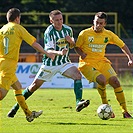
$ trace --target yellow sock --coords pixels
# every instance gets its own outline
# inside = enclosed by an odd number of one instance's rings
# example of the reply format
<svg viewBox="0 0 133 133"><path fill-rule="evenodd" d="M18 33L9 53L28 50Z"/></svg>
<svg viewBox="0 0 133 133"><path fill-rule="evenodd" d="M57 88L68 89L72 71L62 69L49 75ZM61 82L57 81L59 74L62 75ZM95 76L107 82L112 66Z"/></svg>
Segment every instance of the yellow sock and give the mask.
<svg viewBox="0 0 133 133"><path fill-rule="evenodd" d="M123 91L121 87L117 87L119 88L115 88L114 91L117 99L122 109L122 112L127 112L126 103Z"/></svg>
<svg viewBox="0 0 133 133"><path fill-rule="evenodd" d="M25 101L25 99L22 94L22 90L18 90L16 91L15 89L15 97L19 105L20 105L24 112L26 116L31 115L31 111L29 110L27 105Z"/></svg>
<svg viewBox="0 0 133 133"><path fill-rule="evenodd" d="M101 97L103 105L104 104L108 104L106 93L106 88L101 87L103 86L98 85L97 89Z"/></svg>

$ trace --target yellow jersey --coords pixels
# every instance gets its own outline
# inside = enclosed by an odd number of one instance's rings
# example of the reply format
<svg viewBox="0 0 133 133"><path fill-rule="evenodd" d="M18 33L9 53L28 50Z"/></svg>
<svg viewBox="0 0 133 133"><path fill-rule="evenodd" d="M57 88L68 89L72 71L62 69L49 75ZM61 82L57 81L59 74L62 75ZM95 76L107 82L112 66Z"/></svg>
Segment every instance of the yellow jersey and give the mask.
<svg viewBox="0 0 133 133"><path fill-rule="evenodd" d="M105 27L101 33L96 33L93 29L93 25L92 27L84 30L80 32L80 33L76 42L76 47L79 47L83 52L87 54L86 58L83 61L80 57L80 62L82 62L91 63L89 64L96 62L100 60L105 60L109 62L111 62L105 57L106 47L108 44L112 44L116 45L121 48L122 47L125 45L123 41L115 34L109 30L106 30Z"/></svg>
<svg viewBox="0 0 133 133"><path fill-rule="evenodd" d="M29 44L30 45L32 45L36 40L36 38L31 35L24 27L19 24L13 23L14 22L10 22L6 24L0 29L0 58L7 58L12 59L16 61L18 61L19 57L19 53L21 44L23 40Z"/></svg>

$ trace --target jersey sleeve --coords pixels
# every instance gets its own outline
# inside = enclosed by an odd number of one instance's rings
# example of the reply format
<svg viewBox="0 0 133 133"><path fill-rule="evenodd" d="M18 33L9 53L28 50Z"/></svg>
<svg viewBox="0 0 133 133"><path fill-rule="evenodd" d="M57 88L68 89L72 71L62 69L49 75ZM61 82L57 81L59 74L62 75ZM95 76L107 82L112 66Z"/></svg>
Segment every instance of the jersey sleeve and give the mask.
<svg viewBox="0 0 133 133"><path fill-rule="evenodd" d="M110 44L114 44L121 48L126 44L117 36L117 35L112 32L111 31L111 35L112 37L110 41Z"/></svg>
<svg viewBox="0 0 133 133"><path fill-rule="evenodd" d="M75 43L75 40L73 36L73 31L71 27L70 28L70 36L73 40ZM74 48L74 45L73 44L69 44L70 49Z"/></svg>
<svg viewBox="0 0 133 133"><path fill-rule="evenodd" d="M76 47L81 47L83 43L83 34L82 30L79 34L79 35L76 42Z"/></svg>
<svg viewBox="0 0 133 133"><path fill-rule="evenodd" d="M73 37L73 31L71 27L70 28L70 37L74 38Z"/></svg>
<svg viewBox="0 0 133 133"><path fill-rule="evenodd" d="M45 50L54 49L54 40L52 36L50 36L50 34L45 32L44 34L44 38Z"/></svg>
<svg viewBox="0 0 133 133"><path fill-rule="evenodd" d="M20 32L22 39L23 40L29 44L30 45L32 45L36 40L36 38L29 33L25 28L20 25Z"/></svg>

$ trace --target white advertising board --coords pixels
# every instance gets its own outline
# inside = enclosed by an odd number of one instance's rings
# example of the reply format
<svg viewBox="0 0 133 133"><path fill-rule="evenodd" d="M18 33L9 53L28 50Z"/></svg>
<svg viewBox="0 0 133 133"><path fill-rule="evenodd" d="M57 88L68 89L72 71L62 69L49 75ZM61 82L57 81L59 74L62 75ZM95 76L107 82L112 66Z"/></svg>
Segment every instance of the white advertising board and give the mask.
<svg viewBox="0 0 133 133"><path fill-rule="evenodd" d="M23 88L24 88L30 85L34 79L34 78L38 71L41 65L41 63L18 63L18 68L17 66L16 74L18 78L21 83ZM65 77L58 73L53 77L53 78L51 82L46 82L40 87L43 88L73 88L74 86L74 81L72 79ZM83 76L82 78L83 88L93 88L94 84L95 83L89 83ZM78 64L78 63L74 63L76 67Z"/></svg>

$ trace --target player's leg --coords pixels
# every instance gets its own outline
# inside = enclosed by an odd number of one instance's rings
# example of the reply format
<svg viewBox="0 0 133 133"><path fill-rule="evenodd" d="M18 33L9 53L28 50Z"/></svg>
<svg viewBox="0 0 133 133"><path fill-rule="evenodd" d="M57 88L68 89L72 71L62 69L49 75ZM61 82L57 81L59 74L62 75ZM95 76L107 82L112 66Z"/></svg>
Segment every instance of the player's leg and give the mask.
<svg viewBox="0 0 133 133"><path fill-rule="evenodd" d="M20 82L17 80L13 85L12 83L12 87L14 90L16 100L21 107L24 112L26 116L27 121L30 122L34 120L34 118L35 118L39 117L42 113L42 111L37 112L35 111L31 112L28 107L25 101L25 99L23 95L22 94L22 89L21 91L22 88Z"/></svg>
<svg viewBox="0 0 133 133"><path fill-rule="evenodd" d="M44 82L44 80L39 79L35 79L30 86L27 87L22 93L25 98L25 100L29 98L39 87L40 89L40 87Z"/></svg>
<svg viewBox="0 0 133 133"><path fill-rule="evenodd" d="M21 87L22 89L21 83L20 85L19 81L16 81L12 86L12 87L14 90L16 100L23 110L26 116L27 115L31 115L31 111L29 110L27 105L26 105L24 97L23 98ZM19 88L19 89L18 90L18 88Z"/></svg>
<svg viewBox="0 0 133 133"><path fill-rule="evenodd" d="M15 96L18 103L19 103L23 110L26 116L27 121L30 122L34 120L35 118L39 117L42 113L42 111L37 112L35 111L31 112L28 108L28 106L26 105L24 97L23 98L21 89L17 89L16 91L15 89ZM9 85L8 87L6 86L5 88L7 89L4 89L0 88L0 100L1 100L5 97L8 92ZM16 89L15 84L18 86L21 86L19 85L20 83L18 81L13 85L14 86L12 87Z"/></svg>
<svg viewBox="0 0 133 133"><path fill-rule="evenodd" d="M81 80L82 76L78 69L77 68L77 67L72 64L68 64L63 67L62 68L60 71L62 75L73 79L74 81L74 91L76 99L76 111L79 112L84 108L88 106L90 102L89 100L83 100L82 97L82 87L83 89L82 85L82 81Z"/></svg>
<svg viewBox="0 0 133 133"><path fill-rule="evenodd" d="M19 104L17 102L8 113L7 116L10 117L14 117L14 116L17 112L19 108ZM22 93L22 94L25 98L25 99L26 101L26 97L24 95L24 93L28 92L28 88L26 88ZM31 94L32 96L32 93ZM29 96L30 96L30 95L29 94Z"/></svg>
<svg viewBox="0 0 133 133"><path fill-rule="evenodd" d="M24 93L22 93L26 100L27 99L37 90L37 89L41 87L41 86L44 82L44 80L38 79L36 78L32 83L31 85L26 88L23 92Z"/></svg>
<svg viewBox="0 0 133 133"><path fill-rule="evenodd" d="M8 117L14 117L14 116L18 110L19 108L19 104L17 102L12 108L10 112L8 113ZM32 95L32 91L31 93L28 89L28 86L27 88L23 90L22 94L25 98L25 100Z"/></svg>
<svg viewBox="0 0 133 133"><path fill-rule="evenodd" d="M10 70L13 71L11 69L13 68L9 69L8 66L9 65L12 67L8 62L7 60L7 63L4 59L0 58L0 100L2 100L7 94L10 88L11 83L10 74Z"/></svg>
<svg viewBox="0 0 133 133"><path fill-rule="evenodd" d="M99 73L99 76L97 72L96 82L98 83L97 88L99 94L100 94L102 101L103 104L108 104L108 102L106 92L106 79L104 75Z"/></svg>
<svg viewBox="0 0 133 133"><path fill-rule="evenodd" d="M22 95L21 89L22 89L21 85L17 78L15 74L17 65L17 62L13 60L8 59L4 60L2 60L4 59L0 60L0 88L4 88L7 91L2 91L2 89L1 90L2 94L1 92L2 96L1 94L2 97L0 98L3 99L6 95L11 86L12 86L15 91L15 96L18 103L19 103L23 110L26 116L26 117L30 118L28 120L29 122L33 120L34 120L34 116L33 115L37 116L42 114L42 112L35 112L33 113L29 110L27 105L26 105L24 97ZM10 69L9 67L10 65Z"/></svg>
<svg viewBox="0 0 133 133"><path fill-rule="evenodd" d="M37 74L34 80L31 84L31 85L26 88L22 93L25 98L25 100L30 97L33 93L35 91L45 82L42 80L37 79L42 72L42 71L41 67ZM17 112L19 108L19 104L17 102L8 113L7 116L10 117L14 117Z"/></svg>
<svg viewBox="0 0 133 133"><path fill-rule="evenodd" d="M25 100L31 96L45 81L47 81L51 80L52 77L55 73L51 70L52 68L42 65L35 78L31 85L25 89L22 93L25 98ZM17 112L19 108L19 104L17 102L8 113L7 116L10 117L14 117ZM45 71L46 70L48 71Z"/></svg>
<svg viewBox="0 0 133 133"><path fill-rule="evenodd" d="M108 102L106 94L106 87L99 84L98 84L97 88L99 95L100 93L101 99L103 104L108 104ZM115 118L115 115L113 111L111 117L111 118ZM100 77L104 75L100 75L96 78L100 78ZM98 79L97 80L98 83ZM105 78L105 77L104 76L104 78ZM104 81L104 80L103 79L103 81Z"/></svg>
<svg viewBox="0 0 133 133"><path fill-rule="evenodd" d="M109 78L109 83L114 89L115 94L116 98L119 103L122 110L123 116L125 118L132 118L132 116L128 113L127 109L126 102L123 90L121 86L120 87L120 83L117 77L115 76L113 76Z"/></svg>
<svg viewBox="0 0 133 133"><path fill-rule="evenodd" d="M34 80L34 81L30 86L25 89L24 90L22 93L23 97L24 95L25 100L29 98L33 93L35 91L44 83L44 81L38 79ZM16 103L8 113L7 116L10 117L14 117L14 116L17 112L19 108L19 103Z"/></svg>
<svg viewBox="0 0 133 133"><path fill-rule="evenodd" d="M74 90L76 98L76 103L78 103L82 98L82 86L81 75L77 68L75 66L71 66L71 63L69 67L68 65L64 67L67 69L63 70L63 71L62 75L68 77L68 78L72 78L74 81Z"/></svg>
<svg viewBox="0 0 133 133"><path fill-rule="evenodd" d="M102 86L98 84L97 87L98 93L100 94L101 98L103 104L108 104L108 102L106 92L106 87L102 87Z"/></svg>
<svg viewBox="0 0 133 133"><path fill-rule="evenodd" d="M8 92L9 91L0 87L0 100L2 100L7 94Z"/></svg>
<svg viewBox="0 0 133 133"><path fill-rule="evenodd" d="M105 89L106 85L106 79L103 74L100 73L102 72L100 72L96 69L91 66L87 65L85 65L80 68L80 69L82 73L89 82L95 82L99 85L97 85L97 89L101 97L102 101L102 103L106 103L107 104L108 103L106 93L106 87Z"/></svg>
<svg viewBox="0 0 133 133"><path fill-rule="evenodd" d="M123 91L121 85L120 87L120 83L116 75L117 75L113 68L112 67L109 63L104 63L103 61L101 65L104 67L100 70L104 76L105 76L107 80L107 84L108 82L114 89L114 93L115 91L116 98L120 105L122 109L123 114L125 112L126 115L123 117L130 117L131 119L131 115L129 114L128 114L126 106L126 103Z"/></svg>

